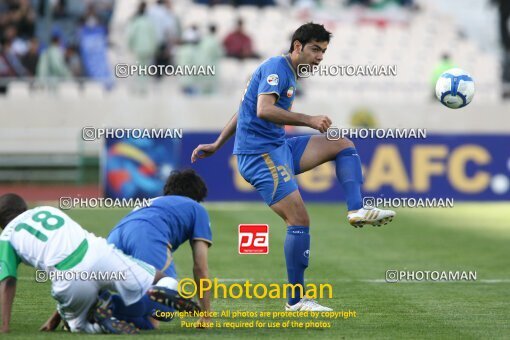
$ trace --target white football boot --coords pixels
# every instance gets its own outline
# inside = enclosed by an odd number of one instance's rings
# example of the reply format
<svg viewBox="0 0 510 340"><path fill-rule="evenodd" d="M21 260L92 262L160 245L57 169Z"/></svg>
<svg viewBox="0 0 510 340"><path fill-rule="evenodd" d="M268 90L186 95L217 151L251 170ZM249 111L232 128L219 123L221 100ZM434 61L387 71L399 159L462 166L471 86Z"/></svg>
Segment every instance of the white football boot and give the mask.
<svg viewBox="0 0 510 340"><path fill-rule="evenodd" d="M286 312L287 311L331 311L334 309L320 305L316 300L307 298L302 298L299 302L293 305L292 306L287 303L285 307Z"/></svg>
<svg viewBox="0 0 510 340"><path fill-rule="evenodd" d="M397 214L391 210L385 210L373 207L369 209L364 208L348 213L347 217L350 224L355 227L363 227L364 224L369 224L373 226L378 226L385 225L392 221L393 217Z"/></svg>

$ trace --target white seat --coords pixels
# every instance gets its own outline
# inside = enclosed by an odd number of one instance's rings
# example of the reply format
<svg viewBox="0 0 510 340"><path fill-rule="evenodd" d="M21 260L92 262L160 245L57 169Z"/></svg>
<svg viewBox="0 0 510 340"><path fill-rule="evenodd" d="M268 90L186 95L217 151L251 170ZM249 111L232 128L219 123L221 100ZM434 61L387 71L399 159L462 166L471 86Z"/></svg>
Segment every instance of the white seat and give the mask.
<svg viewBox="0 0 510 340"><path fill-rule="evenodd" d="M30 96L30 91L29 84L28 82L20 81L13 81L8 84L8 96L12 98L26 98Z"/></svg>
<svg viewBox="0 0 510 340"><path fill-rule="evenodd" d="M104 94L104 85L100 83L96 82L85 82L83 85L83 94L85 97L92 98L102 98Z"/></svg>
<svg viewBox="0 0 510 340"><path fill-rule="evenodd" d="M79 84L73 81L66 81L64 82L60 82L57 87L59 96L65 98L70 98L74 99L80 97L80 93Z"/></svg>

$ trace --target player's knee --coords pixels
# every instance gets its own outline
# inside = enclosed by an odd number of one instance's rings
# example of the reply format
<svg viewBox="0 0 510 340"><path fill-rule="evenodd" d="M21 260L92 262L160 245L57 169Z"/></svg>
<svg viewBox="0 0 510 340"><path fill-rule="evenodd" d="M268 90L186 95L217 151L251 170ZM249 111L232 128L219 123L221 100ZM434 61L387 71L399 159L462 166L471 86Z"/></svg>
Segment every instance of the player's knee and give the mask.
<svg viewBox="0 0 510 340"><path fill-rule="evenodd" d="M335 155L332 157L334 158L338 157L340 155L348 155L356 153L356 151L354 143L348 139L343 139L345 140L338 141L337 147L335 151Z"/></svg>
<svg viewBox="0 0 510 340"><path fill-rule="evenodd" d="M287 222L288 225L293 226L307 226L307 228L310 224L310 220L308 215L305 211L305 213L297 214L294 216L289 217L286 222Z"/></svg>
<svg viewBox="0 0 510 340"><path fill-rule="evenodd" d="M347 139L346 144L346 148L355 148L355 146L353 142L351 140Z"/></svg>
<svg viewBox="0 0 510 340"><path fill-rule="evenodd" d="M351 148L355 148L355 147L354 143L350 140L346 138L342 138L344 139L334 140L336 141L330 141L331 145L328 149L331 160L335 159L342 151Z"/></svg>
<svg viewBox="0 0 510 340"><path fill-rule="evenodd" d="M348 138L344 138L337 141L339 142L337 146L338 148L338 152L340 152L345 149L351 148L355 148L355 146L353 142L349 139Z"/></svg>

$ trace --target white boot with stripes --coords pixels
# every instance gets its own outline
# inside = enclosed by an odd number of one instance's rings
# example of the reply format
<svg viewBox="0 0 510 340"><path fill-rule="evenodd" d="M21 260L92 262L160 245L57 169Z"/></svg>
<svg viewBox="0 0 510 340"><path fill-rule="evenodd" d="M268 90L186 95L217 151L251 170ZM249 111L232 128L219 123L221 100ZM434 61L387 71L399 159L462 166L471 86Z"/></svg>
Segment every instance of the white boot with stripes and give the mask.
<svg viewBox="0 0 510 340"><path fill-rule="evenodd" d="M385 210L373 207L369 208L371 209L364 208L354 211L349 212L347 217L350 224L355 227L363 227L364 224L369 224L373 226L378 226L385 225L392 221L393 217L397 214L391 210Z"/></svg>

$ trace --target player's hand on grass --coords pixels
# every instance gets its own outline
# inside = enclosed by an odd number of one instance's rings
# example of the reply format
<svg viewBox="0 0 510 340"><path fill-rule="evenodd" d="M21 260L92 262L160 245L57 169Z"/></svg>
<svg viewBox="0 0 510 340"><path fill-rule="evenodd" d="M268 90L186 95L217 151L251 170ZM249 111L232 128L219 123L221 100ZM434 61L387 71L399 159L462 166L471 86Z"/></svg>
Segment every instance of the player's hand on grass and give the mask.
<svg viewBox="0 0 510 340"><path fill-rule="evenodd" d="M61 319L61 317L59 313L55 311L49 319L40 327L39 331L47 332L52 331L53 331L57 328L60 323Z"/></svg>
<svg viewBox="0 0 510 340"><path fill-rule="evenodd" d="M196 328L204 329L211 328L209 327L208 327L212 322L211 318L207 317L202 317L197 321L196 325L195 323Z"/></svg>
<svg viewBox="0 0 510 340"><path fill-rule="evenodd" d="M49 320L47 322L40 327L39 331L46 332L54 331L58 326L58 323L54 323Z"/></svg>
<svg viewBox="0 0 510 340"><path fill-rule="evenodd" d="M311 116L309 122L308 126L312 128L317 130L322 133L326 132L329 127L330 127L332 123L331 119L328 116L322 115L318 116Z"/></svg>
<svg viewBox="0 0 510 340"><path fill-rule="evenodd" d="M192 164L193 163L198 159L206 158L207 157L211 156L216 152L218 148L217 148L216 144L212 143L213 144L201 144L196 147L192 153L191 160Z"/></svg>

